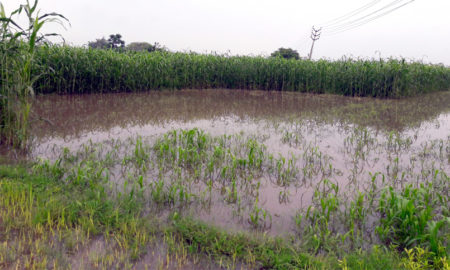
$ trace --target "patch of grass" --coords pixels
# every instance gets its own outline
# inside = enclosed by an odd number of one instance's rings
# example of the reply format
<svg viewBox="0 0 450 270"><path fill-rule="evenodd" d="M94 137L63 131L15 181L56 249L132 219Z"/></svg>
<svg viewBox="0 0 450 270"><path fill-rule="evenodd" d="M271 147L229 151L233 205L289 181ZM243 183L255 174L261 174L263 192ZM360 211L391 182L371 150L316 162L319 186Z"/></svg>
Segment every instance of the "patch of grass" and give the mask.
<svg viewBox="0 0 450 270"><path fill-rule="evenodd" d="M0 166L0 227L2 228L0 236L0 267L22 266L44 270L49 267L59 267L68 268L81 258L81 264L88 267L127 268L142 264L152 246L157 246L160 238L166 245L167 253L156 262L151 262L161 266L168 265L175 268L188 264L205 263L204 257L212 269L217 267L258 269L377 269L381 266L385 269L401 269L405 266L412 270L419 263L429 263L430 255L425 256L421 250L408 251L409 257L402 258L395 250L384 249L376 246L367 251L355 251L336 256L332 253L314 254L303 248L292 239L270 237L264 234L253 234L241 232L231 233L188 217L182 217L175 212L171 216L168 223L148 217L136 204L140 201L131 196L120 199L108 196L98 177L88 177L86 181L64 181L59 177L49 177L48 168L35 169L30 173L30 168L9 166ZM436 259L435 266L449 265L445 256ZM428 259L415 260L417 256ZM82 250L92 250L86 254Z"/></svg>
<svg viewBox="0 0 450 270"><path fill-rule="evenodd" d="M201 222L195 221L189 218L180 219L173 220L172 231L181 239L187 243L189 251L194 253L201 252L206 254L216 260L234 260L239 259L257 268L270 269L285 269L314 268L318 269L323 268L324 264L321 259L305 253L301 253L283 239L274 238L262 236L260 237L253 237L243 233L228 233Z"/></svg>

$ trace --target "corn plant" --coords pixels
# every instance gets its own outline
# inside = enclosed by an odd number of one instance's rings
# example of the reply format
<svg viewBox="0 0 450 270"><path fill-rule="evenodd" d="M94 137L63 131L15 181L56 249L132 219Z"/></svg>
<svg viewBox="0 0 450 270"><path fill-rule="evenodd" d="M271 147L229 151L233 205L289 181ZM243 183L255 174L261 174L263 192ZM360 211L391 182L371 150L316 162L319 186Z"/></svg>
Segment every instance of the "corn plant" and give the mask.
<svg viewBox="0 0 450 270"><path fill-rule="evenodd" d="M38 1L36 0L32 5L28 1L12 12L7 16L3 5L0 1L0 59L1 57L0 71L0 143L14 146L18 148L24 148L28 137L28 122L31 110L31 104L30 100L34 95L33 86L40 75L40 73L33 72L35 51L37 45L44 41L47 36L54 36L54 33L41 35L40 31L43 25L48 22L61 22L58 18L66 19L62 15L55 13L48 13L41 16L37 8ZM14 19L23 13L25 13L29 23L27 27L21 27Z"/></svg>
<svg viewBox="0 0 450 270"><path fill-rule="evenodd" d="M444 198L433 194L432 184L421 184L419 188L415 188L410 185L406 186L401 192L396 191L391 187L385 189L381 195L378 210L381 215L380 224L375 230L381 239L389 244L397 245L401 249L410 248L419 245L427 246L435 254L440 254L445 253L445 249L442 236L449 234L445 232L450 222L449 217L436 212L437 206L448 204L448 198Z"/></svg>
<svg viewBox="0 0 450 270"><path fill-rule="evenodd" d="M299 60L289 60L278 58L220 55L206 55L191 53L153 52L119 52L112 50L87 49L64 46L41 47L37 52L38 72L47 72L49 76L41 77L37 84L38 93L79 93L133 91L190 88L202 89L211 88L288 91L338 94L350 96L395 97L409 96L436 91L445 91L450 89L450 69L442 65L431 65L418 62L408 62L403 59L376 60L372 59L353 59L345 58L335 61L321 60L317 61Z"/></svg>

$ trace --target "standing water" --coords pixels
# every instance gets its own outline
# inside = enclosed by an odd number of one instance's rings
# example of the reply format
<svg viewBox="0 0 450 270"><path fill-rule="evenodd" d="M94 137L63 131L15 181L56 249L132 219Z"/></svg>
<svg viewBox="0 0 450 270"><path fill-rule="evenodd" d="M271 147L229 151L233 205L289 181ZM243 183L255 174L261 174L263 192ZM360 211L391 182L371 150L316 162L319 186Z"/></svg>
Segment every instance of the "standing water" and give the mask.
<svg viewBox="0 0 450 270"><path fill-rule="evenodd" d="M94 157L108 167L108 178L114 185L115 193L130 187L129 183L141 180L148 189L149 208L157 208L162 215L175 210L187 215L195 213L196 217L224 228L239 230L257 229L276 235L298 230L299 220L310 206L318 205L319 194L337 194L342 198L350 198L362 191L367 192L374 183L380 188L389 183L399 188L408 183L417 183L429 180L435 170L450 173L450 92L445 92L404 99L378 99L280 92L225 90L184 90L163 92L37 96L33 109L39 120L33 122L32 131L34 136L29 159L53 159L76 157L77 163Z"/></svg>

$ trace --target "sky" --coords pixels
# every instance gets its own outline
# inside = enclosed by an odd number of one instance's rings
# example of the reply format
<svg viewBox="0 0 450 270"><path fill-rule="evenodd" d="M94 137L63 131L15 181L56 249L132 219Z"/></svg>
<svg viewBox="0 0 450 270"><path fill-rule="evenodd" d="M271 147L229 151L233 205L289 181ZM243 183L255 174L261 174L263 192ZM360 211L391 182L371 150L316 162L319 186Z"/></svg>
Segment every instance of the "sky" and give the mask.
<svg viewBox="0 0 450 270"><path fill-rule="evenodd" d="M351 17L347 21L355 20L393 2L404 3L412 0L339 0L188 0L129 0L125 1L113 0L40 0L38 5L42 14L48 12L59 12L69 19L70 25L66 24L66 29L56 24L44 26L44 32L59 32L68 43L75 46L82 46L93 40L113 34L120 33L127 44L136 41L157 42L173 51L194 51L202 53L227 53L235 55L267 55L281 47L296 49L302 57L306 57L310 51L311 43L310 35L312 26L319 26L368 4L379 2L364 13ZM391 13L353 29L331 35L332 28L324 26L322 36L314 45L313 59L338 59L343 57L384 58L394 57L450 66L450 0L416 0ZM8 12L27 0L0 0Z"/></svg>

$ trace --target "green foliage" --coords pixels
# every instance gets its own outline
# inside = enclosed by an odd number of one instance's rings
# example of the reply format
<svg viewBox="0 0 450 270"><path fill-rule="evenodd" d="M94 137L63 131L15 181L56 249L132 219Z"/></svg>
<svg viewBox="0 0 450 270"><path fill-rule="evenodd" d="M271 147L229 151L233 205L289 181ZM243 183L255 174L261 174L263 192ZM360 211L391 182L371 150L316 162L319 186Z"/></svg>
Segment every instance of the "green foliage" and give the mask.
<svg viewBox="0 0 450 270"><path fill-rule="evenodd" d="M356 269L367 270L390 269L405 269L398 263L399 259L396 253L388 251L379 246L373 246L371 250L365 251L361 250L347 255L340 261L339 265L341 270Z"/></svg>
<svg viewBox="0 0 450 270"><path fill-rule="evenodd" d="M119 34L111 34L108 39L109 48L114 49L120 49L124 48L125 44L125 41L122 40L122 36Z"/></svg>
<svg viewBox="0 0 450 270"><path fill-rule="evenodd" d="M106 49L110 48L110 46L107 40L104 37L100 39L95 39L97 40L93 41L88 42L88 47L94 49Z"/></svg>
<svg viewBox="0 0 450 270"><path fill-rule="evenodd" d="M180 248L195 258L202 254L219 265L238 265L243 263L243 268L260 269L380 269L402 269L401 263L417 263L413 261L398 261L396 254L375 248L369 251L346 254L340 262L332 255L315 255L301 250L287 239L270 237L266 235L257 236L249 233L231 233L199 221L183 217L174 212L169 219L169 223L161 224L144 215L143 204L137 192L128 192L118 196L111 196L104 182L106 175L99 177L98 170L102 167L100 163L96 164L87 162L81 163L75 168L65 168L62 160L54 163L43 162L35 165L31 173L27 168L19 167L0 166L0 225L5 232L14 235L20 231L19 240L23 246L26 235L23 230L37 232L30 245L35 246L43 246L42 241L36 240L48 231L52 239L56 237L63 245L57 247L70 257L78 259L77 246L86 238L93 241L85 244L85 249L101 237L105 237L107 243L116 243L113 250L97 250L105 253L105 257L114 254L128 257L131 262L138 263L142 258L145 262L145 250L147 246L153 251L158 244L149 242L149 238L159 234L164 236L164 243L169 246L169 256ZM0 257L0 266L5 269L14 264L14 257L27 256L26 249L24 254L13 254L18 251L9 243L8 246L0 245L0 255L8 254L9 258ZM40 269L53 268L52 261L44 261L37 252L31 265L42 262ZM115 257L110 259L116 266L123 258ZM65 268L70 268L70 264L66 262ZM69 180L65 181L65 174ZM440 259L443 264L445 259Z"/></svg>
<svg viewBox="0 0 450 270"><path fill-rule="evenodd" d="M433 188L432 184L422 185L418 188L414 188L410 185L406 186L400 193L390 188L385 189L381 195L378 211L381 215L380 224L376 230L381 239L388 243L398 246L400 250L418 245L427 247L435 254L439 256L445 254L444 238L449 236L448 228L450 224L450 218L444 214L448 211L448 198L440 196ZM447 187L450 180L449 176L443 175ZM435 209L440 209L441 206L444 215L435 213Z"/></svg>
<svg viewBox="0 0 450 270"><path fill-rule="evenodd" d="M149 235L162 235L169 251L179 250L194 257L194 261L202 255L219 264L232 268L243 263L243 268L289 269L448 269L449 211L448 196L449 178L444 171L435 170L420 184L393 183L385 182L381 173L376 173L366 182L360 179L363 189L354 190L326 177L329 163L321 151L310 145L304 148L303 161L313 165L311 170L319 172L319 182L311 182L314 188L311 202L296 215L297 233L285 235L281 238L268 236L265 230L272 226L272 214L277 217L277 212L263 209L265 203L260 203L261 179L270 179L271 183L284 188L303 180L294 174L295 158L273 157L258 137L246 137L241 134L213 136L201 130L194 128L185 130L173 130L163 134L150 143L144 138L138 137L122 142L116 140L106 143L87 143L74 153L62 148L59 158L54 161L41 160L29 168L0 166L0 236L23 239L24 231L34 230L38 235L51 234L52 238L81 231L91 239L103 238L108 242L117 243L115 250L105 250L106 255L126 253L125 257L134 261L145 260L144 252L147 247L154 248L148 241ZM211 207L212 198L233 208L233 213L251 232L243 231L236 233L220 229L189 217L191 207ZM366 152L377 143L366 129L355 128L345 142L349 152L366 161L362 152ZM407 139L386 133L386 141L382 148L391 151L400 147L408 147ZM9 242L0 246L0 268L9 268L14 260L5 258L16 252ZM444 144L428 151L428 155L443 148ZM25 250L16 257L25 256L31 252ZM70 257L78 253L65 250ZM377 176L382 176L383 180L377 183ZM63 246L75 245L68 241Z"/></svg>
<svg viewBox="0 0 450 270"><path fill-rule="evenodd" d="M300 58L299 54L297 51L290 48L284 48L282 47L272 53L271 56L272 57L279 57L287 59L292 59L299 60Z"/></svg>
<svg viewBox="0 0 450 270"><path fill-rule="evenodd" d="M191 252L199 252L206 253L207 255L217 259L229 257L244 260L254 261L258 264L257 267L263 269L291 269L322 268L323 264L320 260L308 254L300 252L291 247L283 239L274 239L268 238L264 239L253 238L244 234L230 234L208 225L189 219L175 219L173 222L173 232L179 235L185 241L189 243Z"/></svg>
<svg viewBox="0 0 450 270"><path fill-rule="evenodd" d="M326 179L325 178L321 183L318 183L313 196L313 202L308 208L305 214L301 214L296 217L297 225L302 228L301 233L303 234L306 246L310 246L315 253L324 250L328 251L332 249L329 245L336 241L337 235L334 234L332 228L333 218L339 210L340 204L340 200L338 196L339 186ZM302 222L307 224L302 226Z"/></svg>
<svg viewBox="0 0 450 270"><path fill-rule="evenodd" d="M59 18L66 20L62 15L55 13L50 13L39 16L37 8L38 1L36 0L31 6L29 1L15 10L9 15L6 14L3 6L0 2L0 58L1 62L0 67L0 143L10 145L19 148L25 148L28 135L28 122L31 110L31 103L30 99L34 96L34 91L33 87L36 81L42 73L36 72L35 57L36 45L45 40L46 36L54 36L54 33L41 35L40 31L43 25L48 22L61 22ZM27 27L22 27L14 20L23 13L25 13L29 23Z"/></svg>
<svg viewBox="0 0 450 270"><path fill-rule="evenodd" d="M439 269L446 269L444 270L450 269L450 265L447 257L440 257L436 258L433 253L423 249L419 247L416 247L412 249L405 249L407 256L403 258L401 264L404 269L410 270Z"/></svg>
<svg viewBox="0 0 450 270"><path fill-rule="evenodd" d="M158 43L157 42L153 44L153 45L147 42L130 42L126 47L127 50L137 52L146 52L161 51L165 49Z"/></svg>
<svg viewBox="0 0 450 270"><path fill-rule="evenodd" d="M94 49L113 49L121 51L121 50L125 48L125 41L122 40L122 36L119 34L111 34L107 40L103 36L101 39L97 39L93 41L88 42L88 47Z"/></svg>
<svg viewBox="0 0 450 270"><path fill-rule="evenodd" d="M37 73L47 72L49 75L38 79L36 91L40 93L80 93L134 91L142 91L154 89L207 88L250 89L292 91L315 93L328 93L352 96L395 97L407 96L436 91L450 90L450 69L444 66L425 64L392 59L379 61L356 59L344 59L332 62L324 60L314 61L301 60L295 61L280 58L216 55L205 55L184 53L154 52L150 54L145 52L118 52L110 50L94 50L90 49L52 46L39 48L36 55Z"/></svg>

